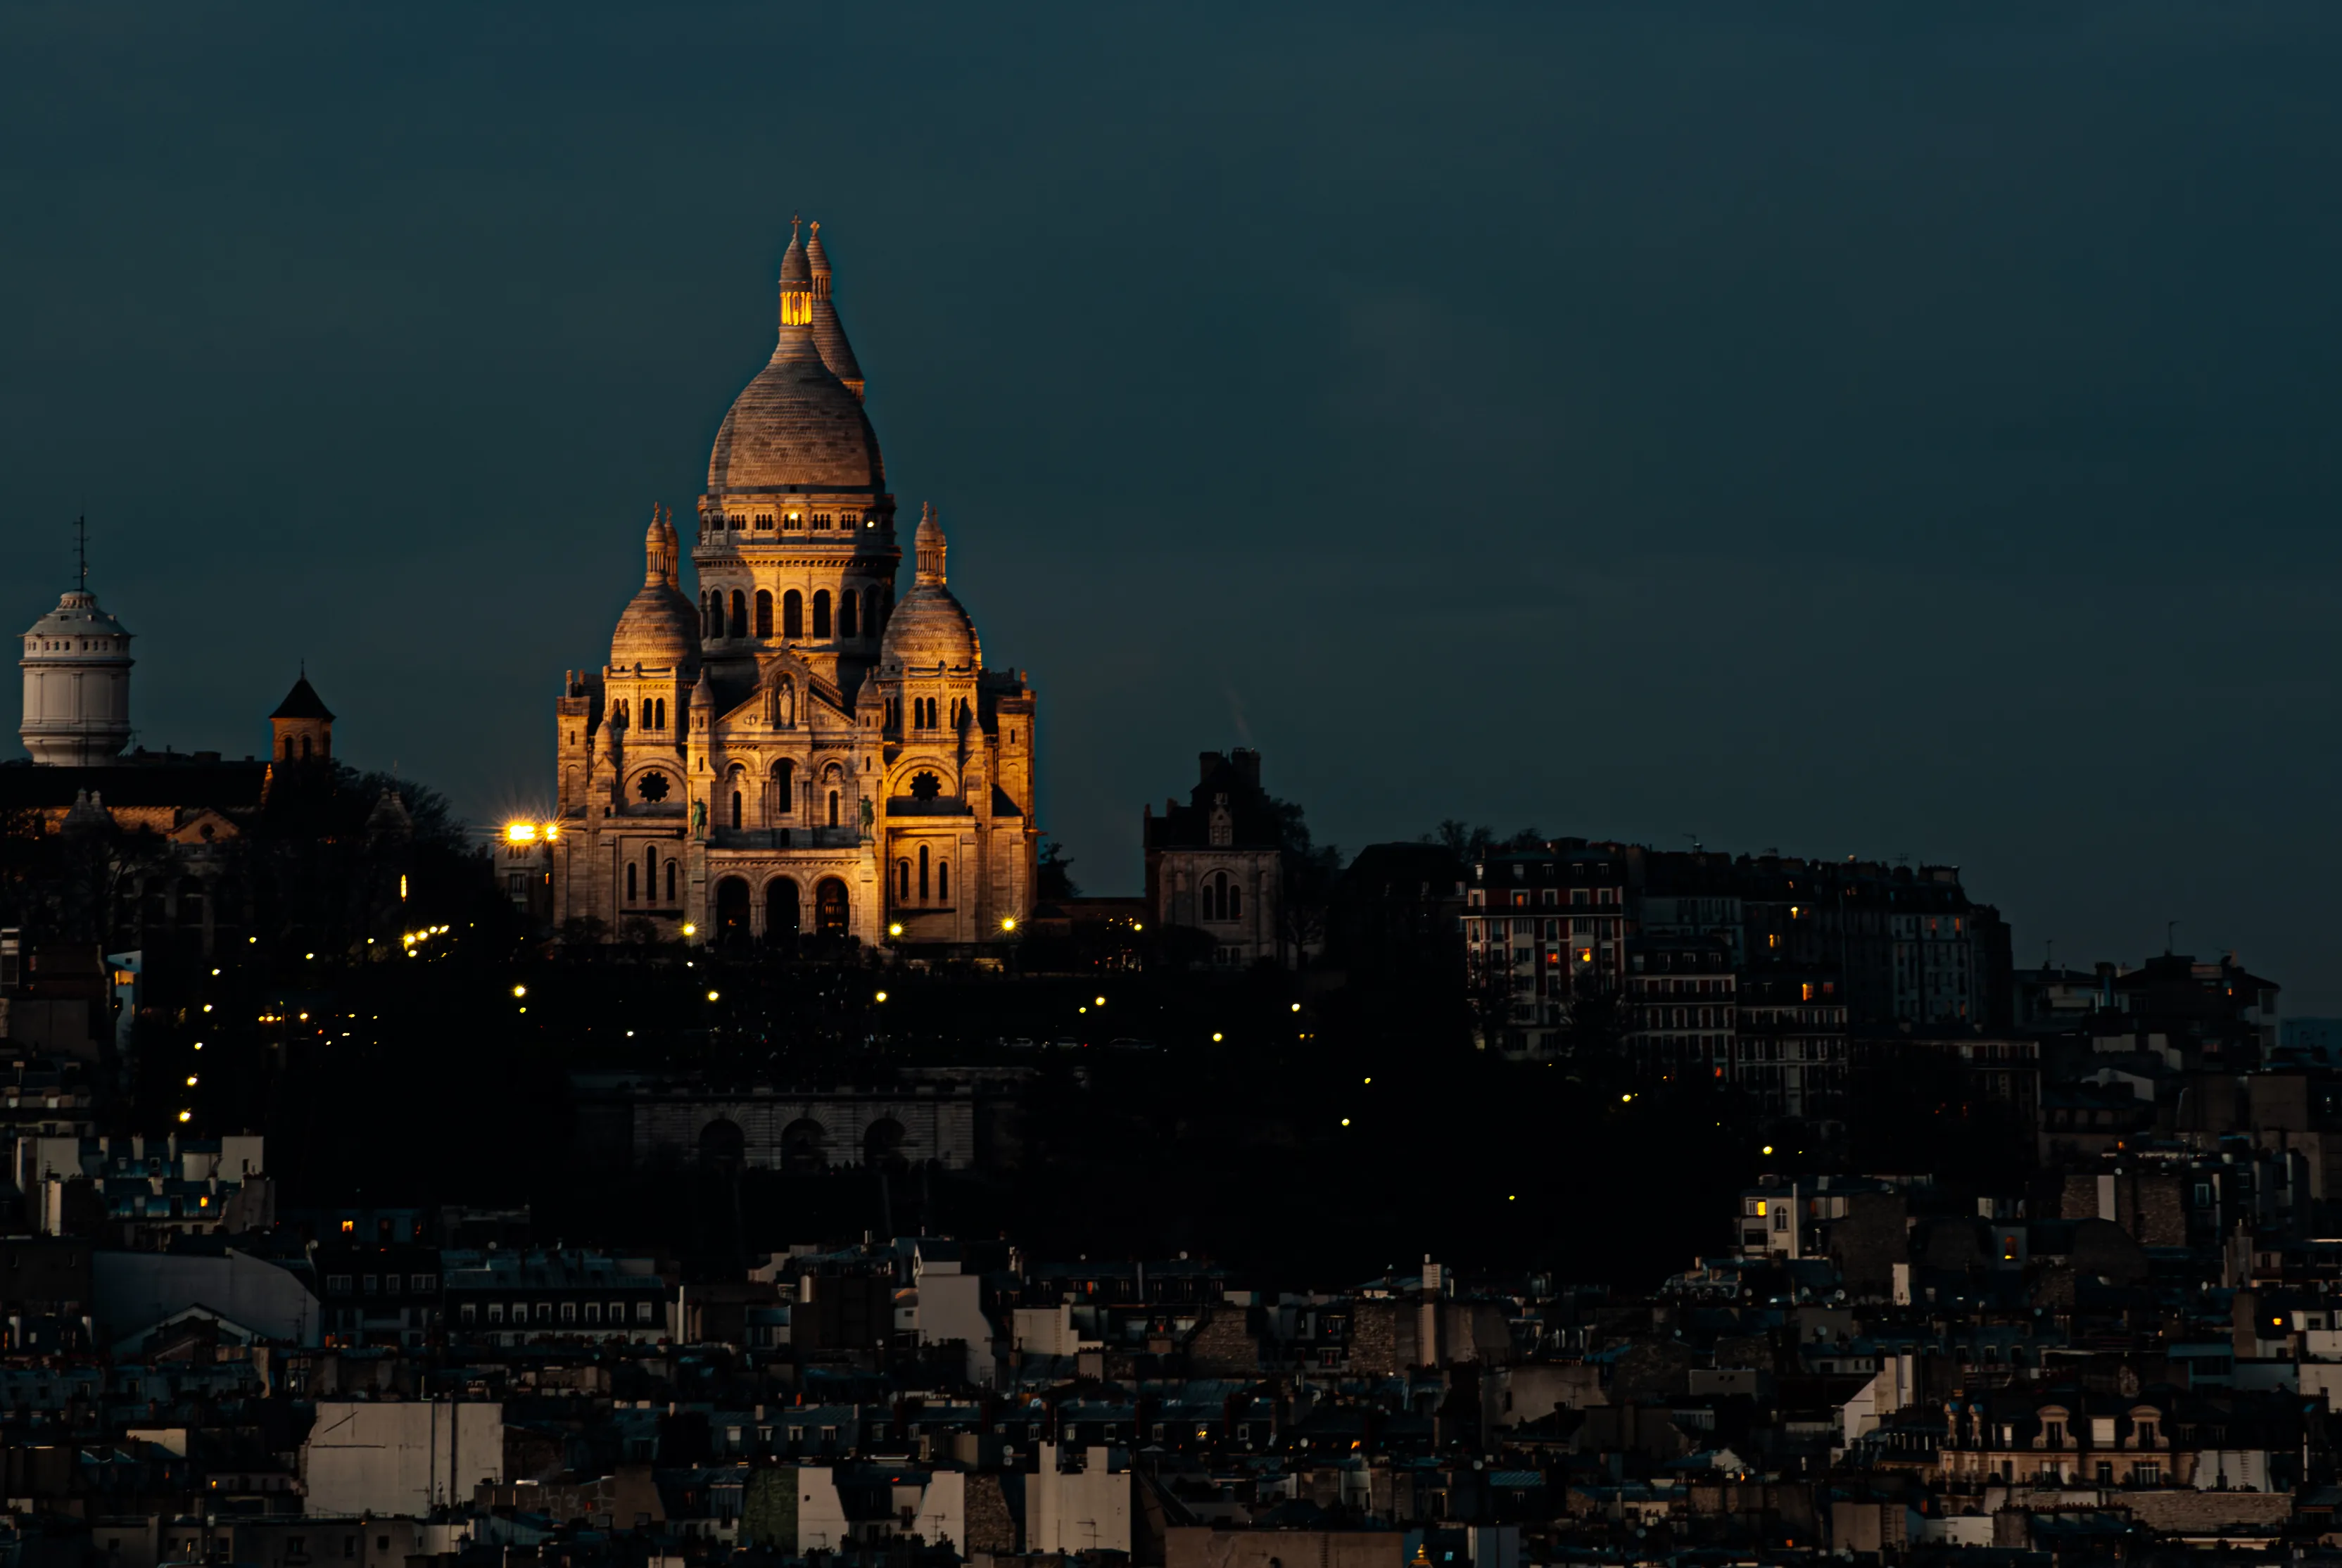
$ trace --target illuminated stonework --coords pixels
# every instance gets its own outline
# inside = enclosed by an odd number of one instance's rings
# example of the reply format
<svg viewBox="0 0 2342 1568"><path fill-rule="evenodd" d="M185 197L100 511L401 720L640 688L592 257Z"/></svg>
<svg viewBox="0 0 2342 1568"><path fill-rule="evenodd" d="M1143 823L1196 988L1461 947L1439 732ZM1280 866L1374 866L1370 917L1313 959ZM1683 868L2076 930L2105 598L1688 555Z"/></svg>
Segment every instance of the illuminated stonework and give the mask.
<svg viewBox="0 0 2342 1568"><path fill-rule="evenodd" d="M901 554L878 442L862 406L863 378L830 300L831 270L816 226L809 246L793 236L781 268L777 343L767 365L739 394L717 432L694 529L695 595L680 588L680 535L670 515L656 513L646 538L645 583L622 614L603 670L571 677L557 707L558 834L551 841L555 921L596 921L601 930L740 943L816 933L913 944L996 945L1030 912L1035 879L1033 694L1018 672L984 668L975 624L946 584L944 531L931 512L917 529L916 584L896 601Z"/></svg>

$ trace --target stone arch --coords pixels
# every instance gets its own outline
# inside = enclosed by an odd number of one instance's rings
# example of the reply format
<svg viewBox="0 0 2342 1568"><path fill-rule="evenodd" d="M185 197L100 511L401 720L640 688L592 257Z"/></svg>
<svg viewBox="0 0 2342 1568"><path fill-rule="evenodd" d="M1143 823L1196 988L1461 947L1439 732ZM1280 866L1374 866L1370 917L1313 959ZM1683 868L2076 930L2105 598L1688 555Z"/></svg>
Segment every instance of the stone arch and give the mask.
<svg viewBox="0 0 2342 1568"><path fill-rule="evenodd" d="M906 1170L908 1162L902 1151L906 1131L901 1123L891 1116L882 1116L869 1124L863 1133L863 1163L869 1168L896 1172Z"/></svg>
<svg viewBox="0 0 2342 1568"><path fill-rule="evenodd" d="M784 1171L801 1174L818 1172L827 1167L827 1129L817 1120L808 1116L799 1118L787 1124L781 1133L781 1161Z"/></svg>
<svg viewBox="0 0 2342 1568"><path fill-rule="evenodd" d="M773 634L773 601L770 590L759 589L756 596L755 616L756 620L756 634L760 638L770 638Z"/></svg>
<svg viewBox="0 0 2342 1568"><path fill-rule="evenodd" d="M726 1117L720 1116L704 1124L697 1135L698 1162L706 1168L736 1170L746 1159L746 1134L739 1124Z"/></svg>
<svg viewBox="0 0 2342 1568"><path fill-rule="evenodd" d="M804 599L799 590L790 589L785 594L782 605L782 634L787 639L798 639L804 636Z"/></svg>
<svg viewBox="0 0 2342 1568"><path fill-rule="evenodd" d="M768 942L781 942L795 938L802 928L801 892L796 881L785 875L773 877L766 885L766 935Z"/></svg>
<svg viewBox="0 0 2342 1568"><path fill-rule="evenodd" d="M815 893L816 928L821 934L842 936L850 931L851 916L850 895L844 880L832 876L824 878L817 884Z"/></svg>
<svg viewBox="0 0 2342 1568"><path fill-rule="evenodd" d="M738 875L726 875L717 883L715 891L716 937L718 943L726 945L745 944L750 932L749 884Z"/></svg>

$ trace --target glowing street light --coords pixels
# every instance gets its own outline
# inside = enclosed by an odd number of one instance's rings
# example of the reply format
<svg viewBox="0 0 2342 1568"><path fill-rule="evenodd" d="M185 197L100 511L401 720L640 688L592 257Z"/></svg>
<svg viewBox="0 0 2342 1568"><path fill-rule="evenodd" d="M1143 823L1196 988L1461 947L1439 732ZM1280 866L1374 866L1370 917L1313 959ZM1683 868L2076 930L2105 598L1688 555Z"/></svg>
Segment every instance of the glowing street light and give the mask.
<svg viewBox="0 0 2342 1568"><path fill-rule="evenodd" d="M512 989L512 995L516 998L525 997L527 993L526 984L515 984Z"/></svg>
<svg viewBox="0 0 2342 1568"><path fill-rule="evenodd" d="M1003 917L1000 923L1000 929L1005 934L1013 934L1016 928L1017 923L1014 917Z"/></svg>
<svg viewBox="0 0 2342 1568"><path fill-rule="evenodd" d="M706 993L706 1000L711 1003L718 1002L719 998L719 992L712 989Z"/></svg>
<svg viewBox="0 0 2342 1568"><path fill-rule="evenodd" d="M891 938L899 938L904 934L905 927L900 922L890 923L887 928L887 935Z"/></svg>
<svg viewBox="0 0 2342 1568"><path fill-rule="evenodd" d="M682 934L686 939L696 936L696 924L685 923L681 928Z"/></svg>
<svg viewBox="0 0 2342 1568"><path fill-rule="evenodd" d="M888 1000L888 993L883 990L878 990L875 995L875 1001L882 1004Z"/></svg>

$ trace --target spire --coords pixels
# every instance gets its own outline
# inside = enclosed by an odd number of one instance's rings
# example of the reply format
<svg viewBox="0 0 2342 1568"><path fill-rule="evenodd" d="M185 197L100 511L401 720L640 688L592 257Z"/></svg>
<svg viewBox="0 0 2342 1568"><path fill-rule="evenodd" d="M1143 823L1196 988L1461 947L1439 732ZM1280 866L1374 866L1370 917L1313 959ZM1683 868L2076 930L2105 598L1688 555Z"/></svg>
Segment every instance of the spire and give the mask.
<svg viewBox="0 0 2342 1568"><path fill-rule="evenodd" d="M829 297L831 273L826 251L819 238L821 225L817 219L809 224L809 236L806 253L816 298L823 301Z"/></svg>
<svg viewBox="0 0 2342 1568"><path fill-rule="evenodd" d="M800 235L801 218L792 215L792 238L781 262L779 284L779 324L782 329L805 326L810 323L814 291L811 270Z"/></svg>
<svg viewBox="0 0 2342 1568"><path fill-rule="evenodd" d="M936 511L932 504L923 504L922 519L915 535L915 546L917 584L942 586L946 582L946 541Z"/></svg>
<svg viewBox="0 0 2342 1568"><path fill-rule="evenodd" d="M832 273L826 248L819 240L819 222L811 225L812 236L806 250L813 296L810 320L814 339L827 368L860 400L865 397L866 379L843 329L832 297Z"/></svg>
<svg viewBox="0 0 2342 1568"><path fill-rule="evenodd" d="M652 518L646 535L646 569L645 586L674 585L676 579L677 545L672 524L663 514L660 505L655 502Z"/></svg>

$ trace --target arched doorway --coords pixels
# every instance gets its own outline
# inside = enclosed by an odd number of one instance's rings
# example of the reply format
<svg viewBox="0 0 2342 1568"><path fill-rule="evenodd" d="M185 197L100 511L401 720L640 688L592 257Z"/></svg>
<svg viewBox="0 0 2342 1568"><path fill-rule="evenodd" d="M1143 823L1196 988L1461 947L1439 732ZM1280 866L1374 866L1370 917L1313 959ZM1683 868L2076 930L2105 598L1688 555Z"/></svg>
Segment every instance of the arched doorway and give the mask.
<svg viewBox="0 0 2342 1568"><path fill-rule="evenodd" d="M702 1167L717 1170L737 1170L745 1156L745 1133L738 1124L727 1119L719 1118L703 1126L698 1137L698 1155Z"/></svg>
<svg viewBox="0 0 2342 1568"><path fill-rule="evenodd" d="M779 943L796 937L800 930L800 894L797 884L789 877L780 876L768 882L766 888L766 934L767 942Z"/></svg>
<svg viewBox="0 0 2342 1568"><path fill-rule="evenodd" d="M885 1117L872 1124L864 1134L864 1161L867 1167L898 1173L907 1168L907 1164L901 1151L906 1131L900 1123L890 1117Z"/></svg>
<svg viewBox="0 0 2342 1568"><path fill-rule="evenodd" d="M816 892L817 930L821 934L842 936L847 933L849 925L849 900L846 884L836 878L826 878L817 886Z"/></svg>
<svg viewBox="0 0 2342 1568"><path fill-rule="evenodd" d="M818 1121L802 1117L785 1128L782 1134L782 1162L785 1170L795 1173L819 1172L826 1167L826 1130Z"/></svg>
<svg viewBox="0 0 2342 1568"><path fill-rule="evenodd" d="M716 937L720 944L729 946L744 944L749 937L750 888L743 878L729 876L718 882L716 891Z"/></svg>

